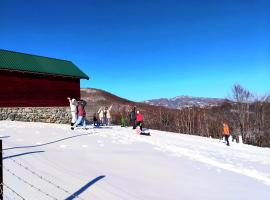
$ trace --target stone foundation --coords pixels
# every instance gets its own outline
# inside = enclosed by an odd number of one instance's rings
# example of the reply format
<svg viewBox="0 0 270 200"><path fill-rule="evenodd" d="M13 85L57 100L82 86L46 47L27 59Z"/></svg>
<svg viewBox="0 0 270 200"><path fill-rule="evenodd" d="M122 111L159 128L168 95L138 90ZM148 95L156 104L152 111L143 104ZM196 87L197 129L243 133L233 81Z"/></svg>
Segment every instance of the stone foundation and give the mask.
<svg viewBox="0 0 270 200"><path fill-rule="evenodd" d="M65 124L70 123L71 121L71 117L70 108L68 107L0 107L0 120L5 120L35 122L58 123Z"/></svg>

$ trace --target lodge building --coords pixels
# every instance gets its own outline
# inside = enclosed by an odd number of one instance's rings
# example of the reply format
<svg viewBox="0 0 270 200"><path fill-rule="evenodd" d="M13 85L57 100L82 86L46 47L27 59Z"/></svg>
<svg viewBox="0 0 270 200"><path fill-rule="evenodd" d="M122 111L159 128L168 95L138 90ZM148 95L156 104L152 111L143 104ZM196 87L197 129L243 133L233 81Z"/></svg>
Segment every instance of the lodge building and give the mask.
<svg viewBox="0 0 270 200"><path fill-rule="evenodd" d="M68 123L70 118L69 113L69 104L67 98L68 97L80 99L80 79L89 79L89 77L70 61L34 55L4 50L0 50L0 82L1 86L0 93L0 120L4 120L8 119L12 120L33 121L64 123Z"/></svg>

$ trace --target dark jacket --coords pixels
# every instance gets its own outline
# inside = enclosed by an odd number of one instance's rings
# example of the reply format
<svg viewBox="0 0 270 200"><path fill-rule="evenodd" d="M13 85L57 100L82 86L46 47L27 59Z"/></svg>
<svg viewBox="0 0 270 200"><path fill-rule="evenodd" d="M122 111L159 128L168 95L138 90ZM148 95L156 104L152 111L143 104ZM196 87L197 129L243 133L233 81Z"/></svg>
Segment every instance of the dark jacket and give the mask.
<svg viewBox="0 0 270 200"><path fill-rule="evenodd" d="M136 119L136 109L133 109L130 114L130 119L133 121L137 120Z"/></svg>

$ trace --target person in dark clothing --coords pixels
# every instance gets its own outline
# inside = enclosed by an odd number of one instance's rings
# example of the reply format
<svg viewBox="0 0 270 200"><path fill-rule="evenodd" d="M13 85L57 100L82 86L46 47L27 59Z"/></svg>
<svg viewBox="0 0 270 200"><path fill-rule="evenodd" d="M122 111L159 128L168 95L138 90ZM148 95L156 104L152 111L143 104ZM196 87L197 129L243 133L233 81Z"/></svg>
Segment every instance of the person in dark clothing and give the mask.
<svg viewBox="0 0 270 200"><path fill-rule="evenodd" d="M99 124L98 120L96 116L96 113L94 113L93 118L93 125L95 126L99 126Z"/></svg>
<svg viewBox="0 0 270 200"><path fill-rule="evenodd" d="M136 107L134 106L130 113L130 120L131 124L133 127L133 129L136 129L136 116L137 118L136 113Z"/></svg>

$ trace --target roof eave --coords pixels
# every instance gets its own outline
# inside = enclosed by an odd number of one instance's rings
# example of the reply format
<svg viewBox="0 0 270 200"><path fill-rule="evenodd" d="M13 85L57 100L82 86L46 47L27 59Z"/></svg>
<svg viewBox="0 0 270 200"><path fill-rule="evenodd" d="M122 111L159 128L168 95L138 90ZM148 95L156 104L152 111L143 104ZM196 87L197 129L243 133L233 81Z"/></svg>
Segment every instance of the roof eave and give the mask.
<svg viewBox="0 0 270 200"><path fill-rule="evenodd" d="M87 76L88 77L80 77L80 79L84 79L89 80L91 79Z"/></svg>
<svg viewBox="0 0 270 200"><path fill-rule="evenodd" d="M37 72L25 70L21 70L6 68L0 68L0 72L1 70L6 71L21 73L36 74L42 75L62 77L69 78L73 78L84 79L88 80L90 79L87 75L83 76L79 76L65 75L62 74L48 73Z"/></svg>

